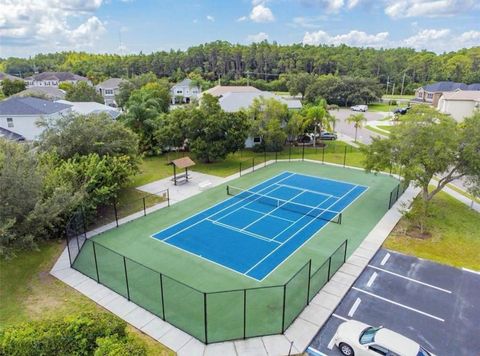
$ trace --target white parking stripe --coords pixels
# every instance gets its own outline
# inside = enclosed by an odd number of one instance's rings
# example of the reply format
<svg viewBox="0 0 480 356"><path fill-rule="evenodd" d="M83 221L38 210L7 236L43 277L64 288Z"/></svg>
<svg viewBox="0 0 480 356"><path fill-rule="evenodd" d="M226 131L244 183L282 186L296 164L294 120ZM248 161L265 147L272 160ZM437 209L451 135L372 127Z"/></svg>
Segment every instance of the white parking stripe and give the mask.
<svg viewBox="0 0 480 356"><path fill-rule="evenodd" d="M344 321L348 321L348 319L342 316L335 314L333 314L331 315L339 319Z"/></svg>
<svg viewBox="0 0 480 356"><path fill-rule="evenodd" d="M377 276L377 273L375 272L374 271L367 283L367 287L371 287Z"/></svg>
<svg viewBox="0 0 480 356"><path fill-rule="evenodd" d="M408 306L391 300L377 295L373 293L366 291L356 287L352 287L352 289L356 290L362 293L369 295L373 297L387 302L401 307L418 313L434 319L439 321L444 322L445 320L436 316Z"/></svg>
<svg viewBox="0 0 480 356"><path fill-rule="evenodd" d="M335 335L334 335L327 346L328 349L331 350L332 350L334 345L334 341Z"/></svg>
<svg viewBox="0 0 480 356"><path fill-rule="evenodd" d="M369 264L368 267L387 273L395 276L401 278L432 288L446 293L450 294L453 292L452 291L441 288L424 282L408 277L401 275L397 273L386 270Z"/></svg>
<svg viewBox="0 0 480 356"><path fill-rule="evenodd" d="M348 311L348 316L351 317L353 317L354 314L361 302L361 299L359 298L358 297L352 306L349 312Z"/></svg>
<svg viewBox="0 0 480 356"><path fill-rule="evenodd" d="M383 266L387 262L390 257L390 253L387 252L387 253L383 259L382 260L380 264L381 265Z"/></svg>
<svg viewBox="0 0 480 356"><path fill-rule="evenodd" d="M323 356L329 356L321 352L310 346L311 347L308 347L307 351L309 351L318 355Z"/></svg>
<svg viewBox="0 0 480 356"><path fill-rule="evenodd" d="M480 275L480 271L477 271L466 268L462 268L462 270L472 273Z"/></svg>

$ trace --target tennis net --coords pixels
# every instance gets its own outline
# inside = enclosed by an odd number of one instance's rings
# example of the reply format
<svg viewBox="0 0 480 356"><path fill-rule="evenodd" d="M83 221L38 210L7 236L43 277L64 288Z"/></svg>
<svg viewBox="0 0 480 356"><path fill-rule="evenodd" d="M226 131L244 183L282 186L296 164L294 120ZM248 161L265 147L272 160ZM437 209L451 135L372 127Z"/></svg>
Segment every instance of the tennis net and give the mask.
<svg viewBox="0 0 480 356"><path fill-rule="evenodd" d="M321 220L330 221L338 224L342 224L342 213L340 212L330 210L308 205L272 197L255 192L232 186L227 186L227 194L246 201L253 201L296 213L307 216L313 217Z"/></svg>

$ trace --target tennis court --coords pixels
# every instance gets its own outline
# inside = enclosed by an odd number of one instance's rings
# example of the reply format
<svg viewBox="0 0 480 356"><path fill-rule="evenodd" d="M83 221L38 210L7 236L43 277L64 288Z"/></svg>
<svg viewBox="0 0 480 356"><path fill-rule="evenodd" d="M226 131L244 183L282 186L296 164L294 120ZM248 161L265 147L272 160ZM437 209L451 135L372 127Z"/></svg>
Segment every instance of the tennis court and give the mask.
<svg viewBox="0 0 480 356"><path fill-rule="evenodd" d="M315 234L329 223L341 224L343 211L367 190L366 186L290 172L283 172L246 190L230 186L226 190L231 197L176 224L156 233L152 237L172 246L211 262L257 280L263 280Z"/></svg>

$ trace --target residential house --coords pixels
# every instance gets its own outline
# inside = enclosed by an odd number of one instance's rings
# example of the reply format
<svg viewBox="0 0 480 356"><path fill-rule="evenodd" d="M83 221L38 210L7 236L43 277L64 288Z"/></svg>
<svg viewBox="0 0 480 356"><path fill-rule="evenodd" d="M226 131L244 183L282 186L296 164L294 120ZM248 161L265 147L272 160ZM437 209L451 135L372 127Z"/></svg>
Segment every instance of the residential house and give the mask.
<svg viewBox="0 0 480 356"><path fill-rule="evenodd" d="M122 82L126 81L125 79L117 78L111 78L102 82L95 86L97 91L104 99L104 103L109 106L118 107L116 102L115 97L119 92L119 87Z"/></svg>
<svg viewBox="0 0 480 356"><path fill-rule="evenodd" d="M107 105L102 104L95 102L72 102L65 100L59 100L55 102L71 106L71 112L82 115L88 115L92 114L105 113L109 115L112 119L116 119L121 113L120 110Z"/></svg>
<svg viewBox="0 0 480 356"><path fill-rule="evenodd" d="M249 86L217 86L202 93L202 95L206 93L210 94L219 98L219 103L222 109L227 112L237 112L243 109L246 109L252 105L255 99L260 98L270 99L272 98L284 104L286 104L289 110L300 110L302 107L300 100L294 99L287 99L273 93L272 92L262 91L256 88ZM245 143L246 148L252 147L256 144L260 143L260 138L248 137Z"/></svg>
<svg viewBox="0 0 480 356"><path fill-rule="evenodd" d="M40 86L47 87L58 87L61 82L67 82L72 84L76 84L80 81L86 81L89 85L93 85L88 79L88 78L71 73L67 72L44 72L25 78L25 81L27 85L27 88L32 87L36 87Z"/></svg>
<svg viewBox="0 0 480 356"><path fill-rule="evenodd" d="M2 81L6 79L8 79L12 81L19 80L19 81L23 81L23 79L19 77L8 74L9 73L0 72L0 81Z"/></svg>
<svg viewBox="0 0 480 356"><path fill-rule="evenodd" d="M198 99L201 93L201 88L198 86L193 84L193 81L189 79L185 79L180 82L172 86L171 90L172 104L183 103L188 103L194 100Z"/></svg>
<svg viewBox="0 0 480 356"><path fill-rule="evenodd" d="M432 105L436 108L439 100L443 93L448 92L452 92L458 90L465 90L469 91L474 90L480 90L480 83L476 83L468 85L463 83L459 83L447 81L443 81L435 83L426 85L422 87L417 89L415 93L415 98L410 102L415 103L424 103Z"/></svg>
<svg viewBox="0 0 480 356"><path fill-rule="evenodd" d="M54 101L56 100L60 100L65 98L65 91L55 87L31 87L13 95L17 96L24 97L30 96L42 98Z"/></svg>
<svg viewBox="0 0 480 356"><path fill-rule="evenodd" d="M443 93L438 102L437 108L440 112L449 114L457 121L462 121L466 117L472 116L476 111L480 111L480 90L471 91L471 90L460 90L452 92L447 92Z"/></svg>
<svg viewBox="0 0 480 356"><path fill-rule="evenodd" d="M0 128L7 130L15 134L22 136L27 140L36 140L43 130L43 128L37 126L37 121L42 118L49 120L58 118L62 116L67 115L71 112L71 106L66 104L54 102L42 99L31 97L11 97L0 102Z"/></svg>

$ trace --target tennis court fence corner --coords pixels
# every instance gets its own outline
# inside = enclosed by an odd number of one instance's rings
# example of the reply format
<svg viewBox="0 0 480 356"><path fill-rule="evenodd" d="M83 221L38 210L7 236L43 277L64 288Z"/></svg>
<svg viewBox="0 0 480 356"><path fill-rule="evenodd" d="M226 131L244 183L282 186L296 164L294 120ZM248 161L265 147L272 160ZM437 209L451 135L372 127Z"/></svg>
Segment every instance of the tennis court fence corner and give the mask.
<svg viewBox="0 0 480 356"><path fill-rule="evenodd" d="M116 252L99 242L87 238L84 228L83 214L79 213L73 216L67 227L67 244L71 267L98 282L206 344L211 343L284 333L303 310L345 262L347 255L347 240L343 241L323 263L314 269L309 259L285 284L250 288L215 291L202 291L163 273L155 270Z"/></svg>

